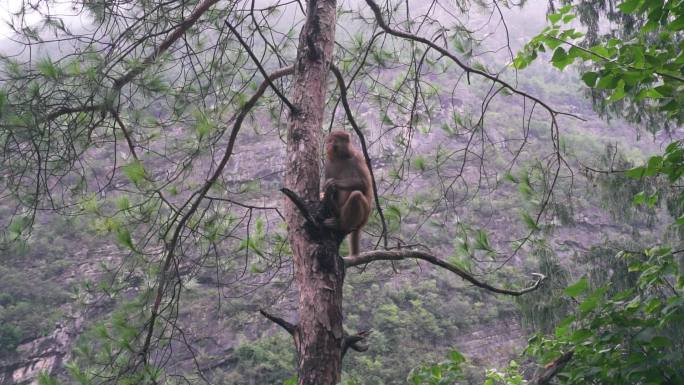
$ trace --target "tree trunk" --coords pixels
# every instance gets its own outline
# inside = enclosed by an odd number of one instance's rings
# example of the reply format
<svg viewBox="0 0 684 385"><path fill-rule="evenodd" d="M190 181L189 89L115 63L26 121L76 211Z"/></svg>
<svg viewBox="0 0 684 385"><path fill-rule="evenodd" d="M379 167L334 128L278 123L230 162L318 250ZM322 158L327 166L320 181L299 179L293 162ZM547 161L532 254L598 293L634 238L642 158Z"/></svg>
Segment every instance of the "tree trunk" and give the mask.
<svg viewBox="0 0 684 385"><path fill-rule="evenodd" d="M298 356L299 385L332 385L340 382L341 368L341 349L343 337L342 320L342 288L344 277L344 266L336 247L337 243L314 239L305 231L303 218L290 201L286 199L285 212L294 259L295 275L299 291L299 321L293 335ZM308 0L306 20L300 35L293 87L290 99L298 111L292 112L289 119L285 185L305 200L313 202L319 200L321 127L325 107L326 81L333 50L336 18L336 0Z"/></svg>

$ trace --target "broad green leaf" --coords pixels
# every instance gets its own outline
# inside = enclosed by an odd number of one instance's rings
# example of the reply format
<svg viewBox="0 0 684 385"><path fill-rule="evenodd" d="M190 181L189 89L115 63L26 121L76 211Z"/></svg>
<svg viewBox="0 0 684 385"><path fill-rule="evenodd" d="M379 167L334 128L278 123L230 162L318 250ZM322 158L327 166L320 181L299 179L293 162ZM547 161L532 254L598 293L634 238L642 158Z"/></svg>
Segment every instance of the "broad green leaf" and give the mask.
<svg viewBox="0 0 684 385"><path fill-rule="evenodd" d="M628 14L633 12L642 4L643 0L628 0L618 5L618 8L623 12Z"/></svg>
<svg viewBox="0 0 684 385"><path fill-rule="evenodd" d="M570 338L571 342L578 343L584 341L593 335L592 331L587 329L579 329L574 332Z"/></svg>
<svg viewBox="0 0 684 385"><path fill-rule="evenodd" d="M584 276L574 284L567 287L564 291L565 294L572 297L576 297L588 290L589 286L586 276Z"/></svg>
<svg viewBox="0 0 684 385"><path fill-rule="evenodd" d="M449 356L453 364L454 363L459 364L465 362L465 357L459 352L455 350L453 350L449 352Z"/></svg>
<svg viewBox="0 0 684 385"><path fill-rule="evenodd" d="M624 172L626 176L631 178L638 179L643 177L645 173L645 168L640 166L639 167L635 167Z"/></svg>
<svg viewBox="0 0 684 385"><path fill-rule="evenodd" d="M596 72L586 72L581 77L584 82L587 86L592 88L594 87L599 76Z"/></svg>
<svg viewBox="0 0 684 385"><path fill-rule="evenodd" d="M624 89L625 85L624 79L620 79L618 82L616 87L613 92L607 100L608 103L612 103L616 101L620 100L624 98L626 94Z"/></svg>
<svg viewBox="0 0 684 385"><path fill-rule="evenodd" d="M548 19L552 24L556 24L562 17L562 15L558 13L548 14Z"/></svg>
<svg viewBox="0 0 684 385"><path fill-rule="evenodd" d="M641 205L645 203L646 201L646 193L643 191L640 192L634 196L633 201L634 204L637 205Z"/></svg>

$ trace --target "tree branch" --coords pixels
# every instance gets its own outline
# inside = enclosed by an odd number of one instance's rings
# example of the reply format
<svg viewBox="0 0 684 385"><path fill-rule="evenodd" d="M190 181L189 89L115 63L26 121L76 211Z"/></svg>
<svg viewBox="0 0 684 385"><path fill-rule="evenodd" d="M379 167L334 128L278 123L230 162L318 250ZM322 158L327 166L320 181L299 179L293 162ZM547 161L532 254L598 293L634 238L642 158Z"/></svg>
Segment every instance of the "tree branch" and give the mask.
<svg viewBox="0 0 684 385"><path fill-rule="evenodd" d="M62 107L50 113L45 117L45 121L51 121L61 116L74 113L87 112L91 112L102 111L106 106L99 104L97 105L92 105L76 107Z"/></svg>
<svg viewBox="0 0 684 385"><path fill-rule="evenodd" d="M114 89L119 90L126 84L133 80L136 76L140 74L162 54L175 42L184 35L187 30L194 25L197 21L210 7L219 2L219 0L205 0L197 6L189 16L184 20L180 24L148 57L146 57L140 65L132 69L114 82Z"/></svg>
<svg viewBox="0 0 684 385"><path fill-rule="evenodd" d="M294 334L296 330L296 325L293 324L279 317L273 315L269 313L262 309L258 311L266 318L280 326L287 331L290 335L294 336Z"/></svg>
<svg viewBox="0 0 684 385"><path fill-rule="evenodd" d="M545 385L549 384L552 379L566 366L573 356L574 350L565 353L556 359L545 365L543 370L534 377L527 385Z"/></svg>
<svg viewBox="0 0 684 385"><path fill-rule="evenodd" d="M349 348L358 352L364 352L368 350L369 346L360 344L360 342L365 340L372 332L372 329L361 331L353 335L345 335L342 346L342 357L344 357L346 353Z"/></svg>
<svg viewBox="0 0 684 385"><path fill-rule="evenodd" d="M269 77L259 60L248 45L242 38L236 29L230 24L228 20L225 20L225 24L231 31L236 37L240 43L247 52L251 59L253 60L259 71L265 79L265 81L273 90L283 103L287 105L291 113L296 115L299 111L275 85L269 78Z"/></svg>
<svg viewBox="0 0 684 385"><path fill-rule="evenodd" d="M287 188L281 188L280 191L289 198L298 209L302 215L308 222L317 227L320 227L320 225L316 219L312 216L306 204L296 193L291 190Z"/></svg>
<svg viewBox="0 0 684 385"><path fill-rule="evenodd" d="M220 0L206 0L198 5L192 13L184 20L180 24L150 55L146 57L140 65L135 67L119 78L114 81L113 88L117 93L125 85L143 72L162 54L168 50L171 45L184 35L187 30L196 23L199 18L212 6ZM75 107L62 107L48 114L44 120L51 121L63 115L81 112L90 112L101 111L107 109L106 105L99 104L97 105Z"/></svg>
<svg viewBox="0 0 684 385"><path fill-rule="evenodd" d="M450 271L476 286L495 293L517 296L536 290L545 279L544 275L535 273L537 280L532 286L519 290L511 290L494 287L477 279L471 274L453 264L449 263L423 251L415 250L377 250L374 251L362 253L357 256L347 257L344 258L345 267L349 267L361 265L376 261L392 261L408 259L420 259Z"/></svg>
<svg viewBox="0 0 684 385"><path fill-rule="evenodd" d="M514 93L530 99L538 103L546 109L552 115L567 115L585 122L585 119L571 113L556 111L540 99L532 95L518 89L512 85L496 76L467 65L457 57L446 49L423 37L415 35L411 33L400 31L392 28L387 24L383 18L380 7L372 0L365 0L373 12L379 27L391 35L402 38L422 43L437 51L441 54L449 58L465 71L468 78L471 73L479 75L494 82L499 84Z"/></svg>
<svg viewBox="0 0 684 385"><path fill-rule="evenodd" d="M176 227L169 226L168 232L173 228L173 234L171 238L166 244L166 255L164 259L163 266L159 274L158 283L155 299L151 311L150 321L145 341L140 353L145 363L147 363L147 356L149 353L150 346L156 319L159 314L160 305L167 285L167 273L175 256L175 252L182 230L187 222L197 210L209 191L211 187L220 176L228 163L233 152L233 148L243 121L265 91L267 87L266 82L262 82L255 93L242 107L238 114L234 117L234 121L224 155L220 161L214 173L210 178L208 178L200 189L192 193L184 207L194 198L194 201L188 210L180 219ZM293 73L295 67L291 66L274 71L270 76L272 80ZM180 210L171 220L173 224L180 214ZM166 238L166 232L163 237Z"/></svg>

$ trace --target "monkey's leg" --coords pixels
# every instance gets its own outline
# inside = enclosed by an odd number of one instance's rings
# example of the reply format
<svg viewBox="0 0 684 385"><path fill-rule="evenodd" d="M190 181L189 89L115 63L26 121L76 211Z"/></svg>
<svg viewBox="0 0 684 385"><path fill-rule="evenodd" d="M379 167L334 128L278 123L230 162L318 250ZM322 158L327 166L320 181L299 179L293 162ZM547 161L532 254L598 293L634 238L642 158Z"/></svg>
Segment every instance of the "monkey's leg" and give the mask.
<svg viewBox="0 0 684 385"><path fill-rule="evenodd" d="M358 255L360 250L360 229L367 221L370 210L369 204L364 195L359 191L353 191L350 195L345 205L342 207L340 215L340 220L342 228L350 232L348 240L349 244L350 255Z"/></svg>
<svg viewBox="0 0 684 385"><path fill-rule="evenodd" d="M350 256L355 256L359 254L360 248L360 229L358 229L353 231L349 234L348 239L349 250Z"/></svg>
<svg viewBox="0 0 684 385"><path fill-rule="evenodd" d="M361 192L357 190L352 192L345 203L341 208L340 213L340 225L341 229L347 232L358 229L366 224L370 211L370 207L369 203Z"/></svg>

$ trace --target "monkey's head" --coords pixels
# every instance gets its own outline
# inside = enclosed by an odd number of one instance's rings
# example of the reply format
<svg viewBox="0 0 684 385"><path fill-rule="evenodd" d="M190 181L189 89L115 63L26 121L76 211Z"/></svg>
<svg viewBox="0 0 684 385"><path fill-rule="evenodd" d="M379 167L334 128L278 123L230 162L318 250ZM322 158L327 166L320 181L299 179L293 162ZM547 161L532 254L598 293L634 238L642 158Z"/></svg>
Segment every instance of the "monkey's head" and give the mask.
<svg viewBox="0 0 684 385"><path fill-rule="evenodd" d="M350 136L348 132L342 131L332 131L328 136L325 143L326 151L327 158L330 160L335 159L342 159L349 158L352 154L350 143Z"/></svg>

